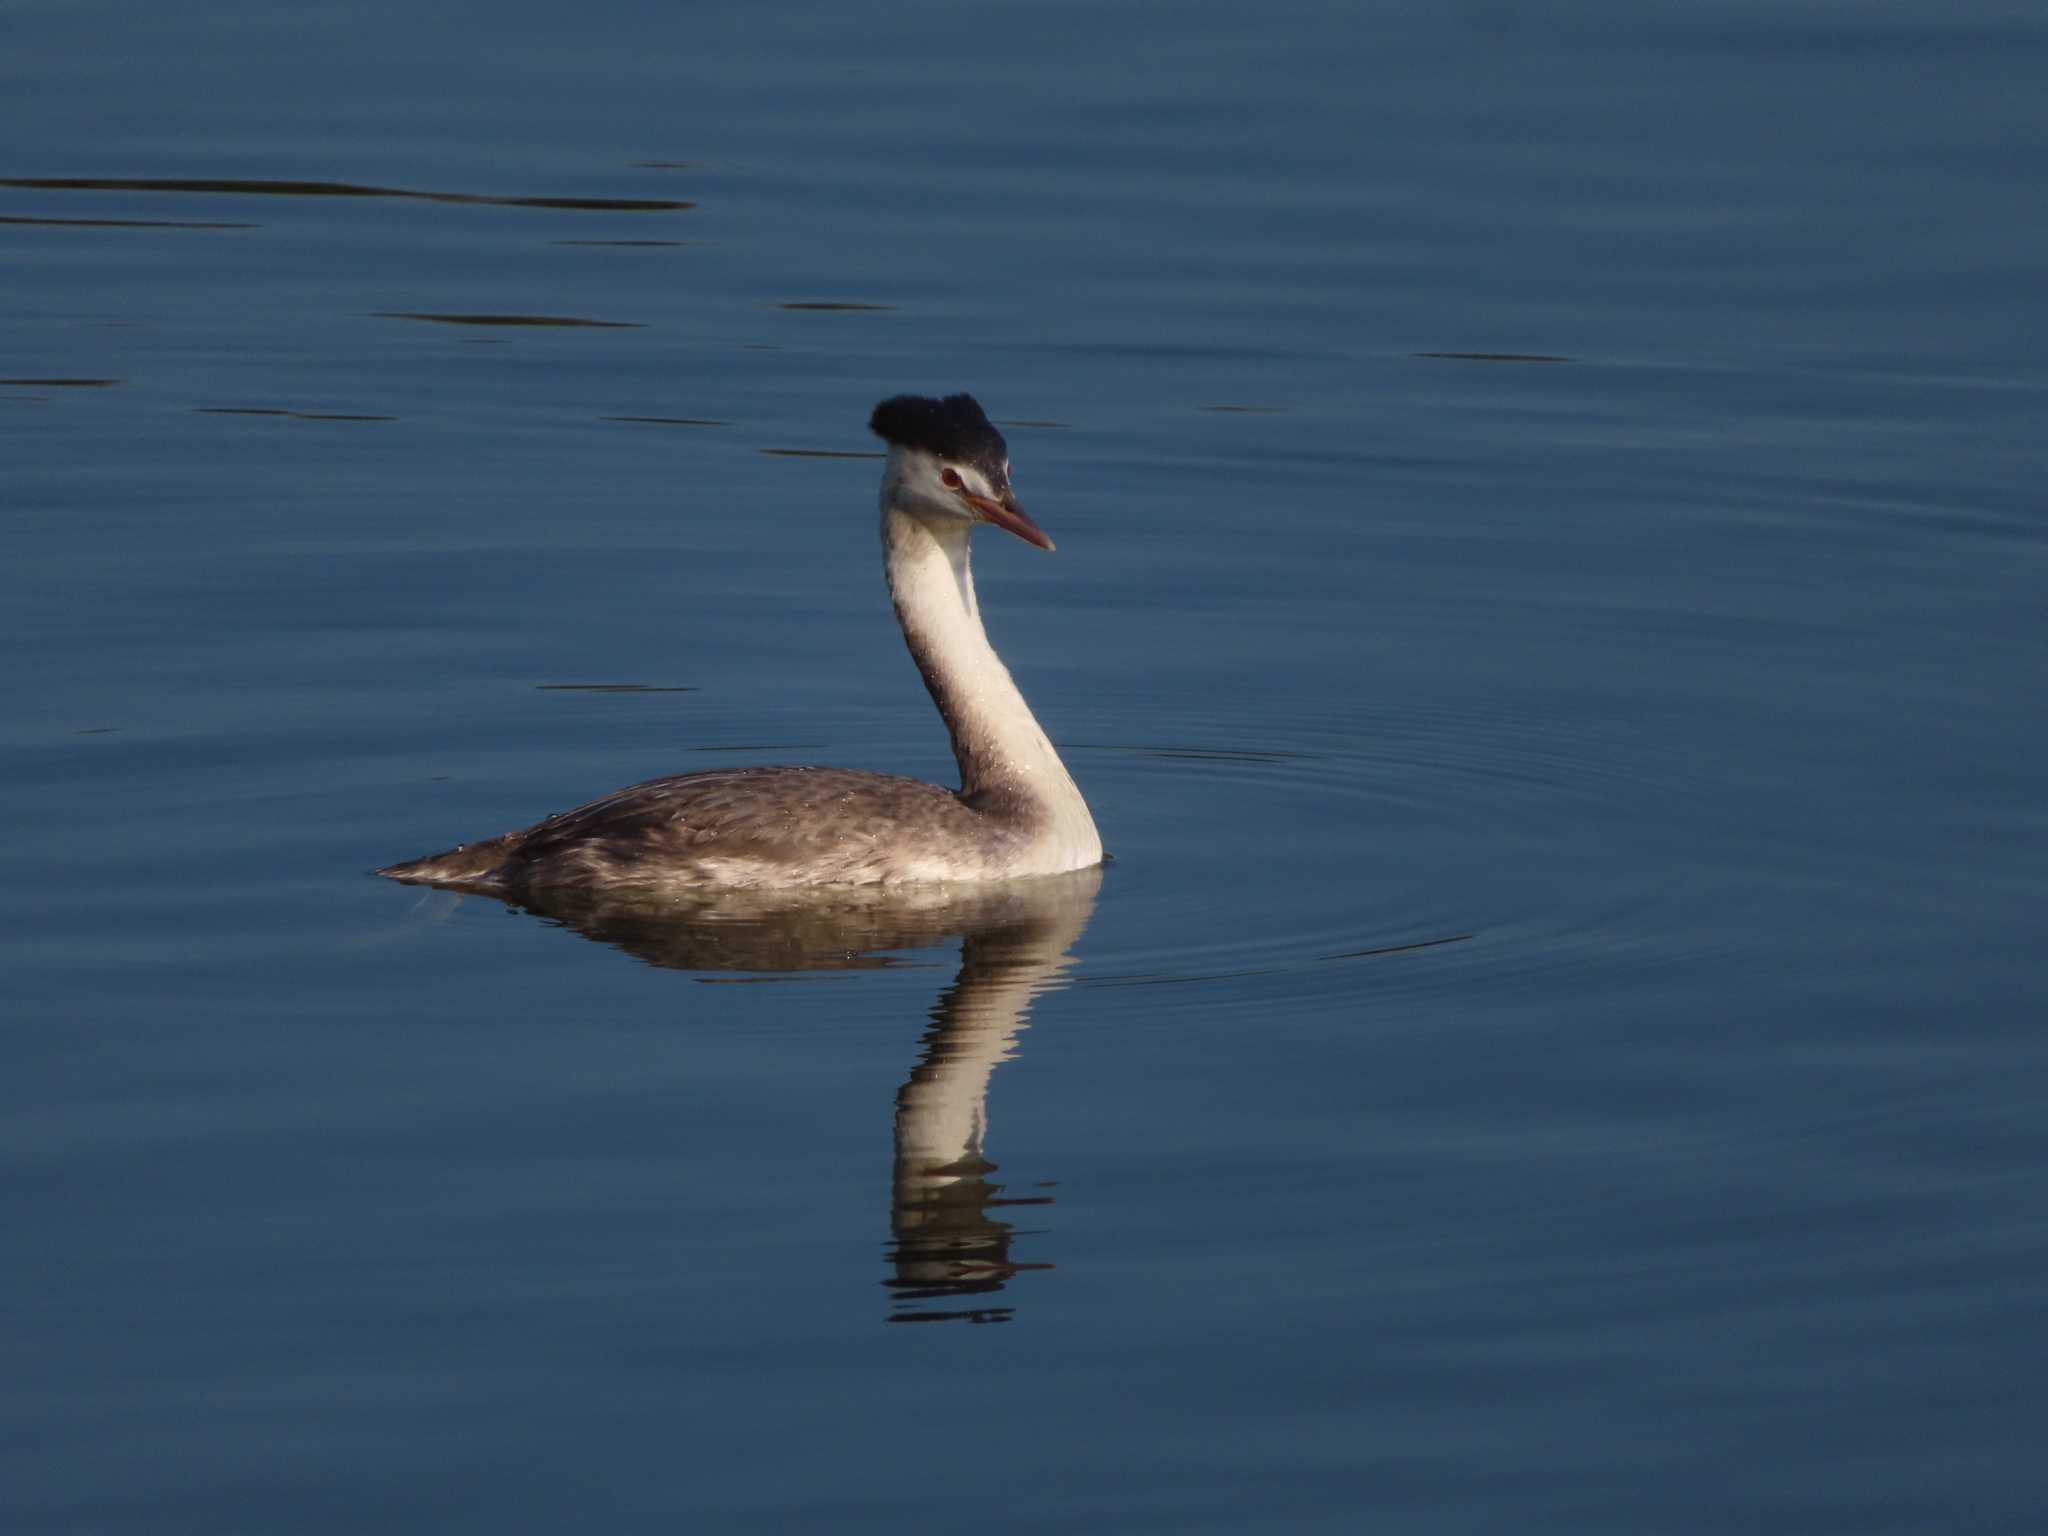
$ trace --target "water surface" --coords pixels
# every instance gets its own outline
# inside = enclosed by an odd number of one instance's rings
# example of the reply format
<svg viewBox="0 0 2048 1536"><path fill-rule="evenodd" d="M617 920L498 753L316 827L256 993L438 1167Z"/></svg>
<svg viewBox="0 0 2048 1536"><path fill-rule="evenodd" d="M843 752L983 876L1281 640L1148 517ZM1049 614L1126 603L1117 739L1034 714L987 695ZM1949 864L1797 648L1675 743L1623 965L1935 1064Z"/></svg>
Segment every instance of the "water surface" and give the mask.
<svg viewBox="0 0 2048 1536"><path fill-rule="evenodd" d="M2044 26L2028 6L1627 7L637 6L576 24L538 6L130 14L99 3L18 8L0 74L16 127L0 178L0 399L11 557L0 565L9 994L0 1095L9 1531L621 1529L1360 1530L2030 1531L2038 1521L2044 1166L2041 452ZM967 387L1009 433L1021 496L1060 552L983 538L978 574L992 632L1090 797L1116 862L1056 891L805 912L532 912L398 889L364 872L663 772L772 760L945 776L950 756L886 610L874 544L875 399Z"/></svg>

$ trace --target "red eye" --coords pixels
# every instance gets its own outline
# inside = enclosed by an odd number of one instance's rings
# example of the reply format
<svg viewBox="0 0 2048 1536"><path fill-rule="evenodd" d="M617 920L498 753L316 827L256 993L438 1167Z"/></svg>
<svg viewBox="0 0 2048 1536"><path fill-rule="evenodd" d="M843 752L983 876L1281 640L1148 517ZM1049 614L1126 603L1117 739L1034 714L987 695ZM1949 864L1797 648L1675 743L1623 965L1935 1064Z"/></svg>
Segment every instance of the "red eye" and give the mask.
<svg viewBox="0 0 2048 1536"><path fill-rule="evenodd" d="M941 475L942 483L950 489L958 490L962 488L963 482L962 478L956 470L949 466L943 468Z"/></svg>

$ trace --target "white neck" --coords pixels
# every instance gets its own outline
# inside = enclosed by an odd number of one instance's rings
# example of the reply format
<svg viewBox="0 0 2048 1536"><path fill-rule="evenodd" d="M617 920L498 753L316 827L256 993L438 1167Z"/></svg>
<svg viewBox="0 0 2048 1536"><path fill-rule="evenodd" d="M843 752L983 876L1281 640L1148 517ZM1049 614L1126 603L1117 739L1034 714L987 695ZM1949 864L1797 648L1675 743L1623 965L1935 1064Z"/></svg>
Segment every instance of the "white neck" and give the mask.
<svg viewBox="0 0 2048 1536"><path fill-rule="evenodd" d="M961 799L989 814L1043 821L1045 834L1056 839L1074 859L1052 867L1074 868L1100 860L1100 840L1081 794L987 638L980 617L969 561L969 523L963 519L936 520L895 505L885 486L881 527L888 583L907 645L950 732L961 777Z"/></svg>

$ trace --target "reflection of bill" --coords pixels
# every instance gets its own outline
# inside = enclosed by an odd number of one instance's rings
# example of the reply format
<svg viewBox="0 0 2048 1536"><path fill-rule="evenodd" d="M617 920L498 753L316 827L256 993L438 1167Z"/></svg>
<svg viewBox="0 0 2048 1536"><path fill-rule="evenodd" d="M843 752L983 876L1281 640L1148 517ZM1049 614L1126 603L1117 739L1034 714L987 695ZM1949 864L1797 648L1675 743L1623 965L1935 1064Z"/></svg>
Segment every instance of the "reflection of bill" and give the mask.
<svg viewBox="0 0 2048 1536"><path fill-rule="evenodd" d="M859 968L888 965L890 952L962 941L959 974L932 1006L921 1057L896 1096L889 1288L895 1302L889 1321L1007 1321L1012 1308L988 1304L1014 1273L1053 1266L1012 1260L1013 1226L990 1213L1011 1206L1051 1204L1050 1196L1005 1197L984 1150L990 1075L1011 1053L1036 995L1056 985L1093 911L1102 870L1093 868L1062 875L968 886L858 887L801 891L703 893L658 903L628 902L575 893L537 894L523 904L538 914L660 966L684 969L774 971Z"/></svg>

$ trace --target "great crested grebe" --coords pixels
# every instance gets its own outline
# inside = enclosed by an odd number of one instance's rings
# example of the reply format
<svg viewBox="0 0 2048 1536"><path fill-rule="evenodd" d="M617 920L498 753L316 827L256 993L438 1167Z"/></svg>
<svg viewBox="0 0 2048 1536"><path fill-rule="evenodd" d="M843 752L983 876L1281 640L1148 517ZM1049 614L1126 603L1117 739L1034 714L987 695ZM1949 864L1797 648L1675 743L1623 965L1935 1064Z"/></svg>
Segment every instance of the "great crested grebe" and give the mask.
<svg viewBox="0 0 2048 1536"><path fill-rule="evenodd" d="M989 523L1049 552L1054 543L1020 508L1010 486L1007 444L972 396L962 393L941 399L896 395L875 407L869 428L889 445L879 498L886 578L907 646L950 733L962 783L957 791L903 777L824 767L772 766L682 774L641 783L523 829L376 871L395 880L502 895L554 889L601 891L790 887L1000 879L1080 870L1102 862L1102 846L1086 802L984 633L970 567L970 534L976 523Z"/></svg>

